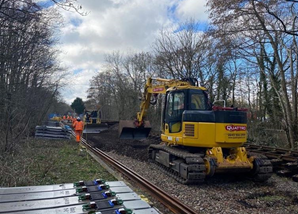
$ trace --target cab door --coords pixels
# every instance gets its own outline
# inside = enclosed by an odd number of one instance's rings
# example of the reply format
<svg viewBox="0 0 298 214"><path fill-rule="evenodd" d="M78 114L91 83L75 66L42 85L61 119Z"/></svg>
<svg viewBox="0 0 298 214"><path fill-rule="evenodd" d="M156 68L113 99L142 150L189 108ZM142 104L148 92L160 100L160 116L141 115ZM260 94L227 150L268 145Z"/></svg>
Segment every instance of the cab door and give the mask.
<svg viewBox="0 0 298 214"><path fill-rule="evenodd" d="M166 104L164 110L164 118L163 123L165 128L165 132L174 133L180 132L182 128L182 115L185 109L185 100L186 94L182 91L172 91L167 93L166 98Z"/></svg>

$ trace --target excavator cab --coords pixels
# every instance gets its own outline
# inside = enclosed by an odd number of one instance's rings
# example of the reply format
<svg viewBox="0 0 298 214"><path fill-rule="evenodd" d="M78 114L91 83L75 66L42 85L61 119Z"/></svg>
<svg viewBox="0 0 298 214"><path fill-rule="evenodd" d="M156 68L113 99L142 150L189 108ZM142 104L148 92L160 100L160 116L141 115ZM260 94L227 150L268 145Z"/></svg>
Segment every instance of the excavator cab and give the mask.
<svg viewBox="0 0 298 214"><path fill-rule="evenodd" d="M208 102L207 94L203 90L191 89L183 89L181 90L177 90L169 91L166 95L166 102L164 106L164 109L162 117L163 124L162 129L163 133L167 132L168 133L177 133L182 131L183 118L188 115L183 113L186 111L188 112L199 111L203 111L208 110L211 108Z"/></svg>

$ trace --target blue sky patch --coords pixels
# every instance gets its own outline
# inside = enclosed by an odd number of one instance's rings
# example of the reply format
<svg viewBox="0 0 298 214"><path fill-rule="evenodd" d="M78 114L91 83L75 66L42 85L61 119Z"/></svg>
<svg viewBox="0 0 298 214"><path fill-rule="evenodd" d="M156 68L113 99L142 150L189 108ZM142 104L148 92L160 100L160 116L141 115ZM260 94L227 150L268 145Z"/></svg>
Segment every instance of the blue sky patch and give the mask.
<svg viewBox="0 0 298 214"><path fill-rule="evenodd" d="M178 24L179 24L179 26L175 31L174 29L174 33L176 33L187 29L188 25L184 23L186 23L186 22L181 20L177 17L176 12L178 5L179 4L173 4L172 6L168 7L167 12L167 16L171 19L173 23ZM193 20L188 20L193 23L195 28L195 32L201 32L201 31L205 32L208 28L208 23L207 21L201 22L203 21Z"/></svg>
<svg viewBox="0 0 298 214"><path fill-rule="evenodd" d="M80 68L75 70L74 69L73 74L77 74L82 72L84 70Z"/></svg>
<svg viewBox="0 0 298 214"><path fill-rule="evenodd" d="M197 22L191 24L195 26L194 27L195 32L199 32L203 31L203 32L207 31L208 27L208 22L197 21ZM188 25L186 24L180 24L180 25L175 31L174 29L174 33L176 33L187 29L188 27Z"/></svg>
<svg viewBox="0 0 298 214"><path fill-rule="evenodd" d="M175 14L177 9L178 4L177 6L177 4L173 4L170 8L169 6L167 10L167 15L174 23L178 23L179 21L179 20Z"/></svg>
<svg viewBox="0 0 298 214"><path fill-rule="evenodd" d="M46 0L46 1L37 2L36 4L41 7L44 8L48 8L53 6L56 4L54 2L50 0Z"/></svg>
<svg viewBox="0 0 298 214"><path fill-rule="evenodd" d="M81 19L77 18L73 19L70 20L72 21L70 21L72 25L76 26L74 27L79 27L81 25L82 21Z"/></svg>

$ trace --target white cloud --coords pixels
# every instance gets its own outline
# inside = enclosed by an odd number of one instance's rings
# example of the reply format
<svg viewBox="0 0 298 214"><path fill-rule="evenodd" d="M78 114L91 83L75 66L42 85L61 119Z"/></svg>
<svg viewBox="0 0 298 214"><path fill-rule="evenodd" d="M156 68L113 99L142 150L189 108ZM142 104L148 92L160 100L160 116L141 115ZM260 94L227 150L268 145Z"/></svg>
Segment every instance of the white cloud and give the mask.
<svg viewBox="0 0 298 214"><path fill-rule="evenodd" d="M69 74L60 82L63 86L60 92L63 98L66 103L71 104L75 99L77 97L84 99L86 99L86 93L89 87L89 82L91 79L96 73L96 71L92 70L83 70L83 72L76 73L74 72L69 72Z"/></svg>
<svg viewBox="0 0 298 214"><path fill-rule="evenodd" d="M201 18L205 20L205 16L200 15L205 10L203 7L205 0L141 0L103 0L99 1L89 0L82 0L78 2L88 14L87 16L82 16L77 13L60 10L65 20L64 27L61 28L61 40L58 48L62 51L59 57L63 66L67 67L70 75L70 85L75 81L78 85L82 81L84 90L79 90L75 89L63 92L64 99L69 103L73 101L77 96L85 100L90 78L102 68L106 54L116 51L126 52L128 51L150 51L152 45L158 34L161 29L171 28L178 24L173 22L172 16L175 15L182 21L190 17L195 18ZM72 76L71 75L74 70L82 70L79 74ZM175 7L177 11L170 11Z"/></svg>
<svg viewBox="0 0 298 214"><path fill-rule="evenodd" d="M206 5L207 0L183 0L185 1L180 1L177 8L177 16L182 20L186 21L190 19L198 20L203 21L207 21L208 19L208 13L205 11L207 10L205 5Z"/></svg>
<svg viewBox="0 0 298 214"><path fill-rule="evenodd" d="M33 0L34 3L45 2L49 0L47 0Z"/></svg>

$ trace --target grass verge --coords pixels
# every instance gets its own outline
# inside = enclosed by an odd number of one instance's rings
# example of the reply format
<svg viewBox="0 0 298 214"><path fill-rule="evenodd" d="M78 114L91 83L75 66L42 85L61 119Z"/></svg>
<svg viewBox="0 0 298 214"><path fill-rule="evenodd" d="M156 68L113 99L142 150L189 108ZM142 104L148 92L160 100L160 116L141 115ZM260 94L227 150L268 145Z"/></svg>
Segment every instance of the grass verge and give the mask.
<svg viewBox="0 0 298 214"><path fill-rule="evenodd" d="M4 187L13 186L22 186L43 185L65 183L72 183L81 180L92 180L96 178L101 178L110 181L116 180L113 176L89 155L85 152L80 152L78 144L73 140L56 140L34 139L30 139L18 146L14 154L0 156L0 186Z"/></svg>

